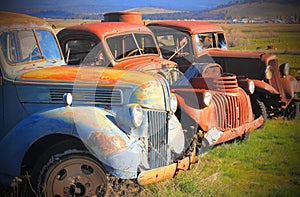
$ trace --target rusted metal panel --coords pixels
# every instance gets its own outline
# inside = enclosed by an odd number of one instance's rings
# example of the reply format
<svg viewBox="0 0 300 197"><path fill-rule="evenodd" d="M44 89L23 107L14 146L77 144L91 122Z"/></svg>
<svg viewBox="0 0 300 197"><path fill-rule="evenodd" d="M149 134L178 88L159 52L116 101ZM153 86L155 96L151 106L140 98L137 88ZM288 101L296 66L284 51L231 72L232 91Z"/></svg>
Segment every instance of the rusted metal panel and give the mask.
<svg viewBox="0 0 300 197"><path fill-rule="evenodd" d="M176 29L180 31L188 32L192 34L210 32L224 32L224 30L219 26L211 23L196 21L179 21L167 20L165 21L161 21L151 22L150 25L155 26L162 26Z"/></svg>
<svg viewBox="0 0 300 197"><path fill-rule="evenodd" d="M128 22L142 24L142 13L138 12L111 12L109 13L105 13L104 16L104 21L107 22Z"/></svg>

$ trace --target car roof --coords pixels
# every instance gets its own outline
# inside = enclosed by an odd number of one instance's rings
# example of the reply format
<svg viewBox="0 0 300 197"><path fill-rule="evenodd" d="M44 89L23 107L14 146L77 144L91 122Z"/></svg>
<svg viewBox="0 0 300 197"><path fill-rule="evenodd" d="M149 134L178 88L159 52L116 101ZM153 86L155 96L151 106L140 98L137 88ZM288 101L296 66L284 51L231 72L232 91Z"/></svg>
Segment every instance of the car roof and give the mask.
<svg viewBox="0 0 300 197"><path fill-rule="evenodd" d="M10 29L28 28L39 27L43 26L44 27L50 28L50 27L46 21L42 19L35 17L23 14L16 13L10 12L2 12L1 10L0 15L0 31L4 31Z"/></svg>
<svg viewBox="0 0 300 197"><path fill-rule="evenodd" d="M163 21L151 22L146 26L161 26L165 27L174 28L180 31L183 31L188 32L191 34L203 33L210 32L224 32L224 30L219 26L215 24L206 22L198 21L179 21L173 20L175 21Z"/></svg>
<svg viewBox="0 0 300 197"><path fill-rule="evenodd" d="M95 23L83 24L69 27L65 28L59 32L59 34L63 34L69 32L77 32L75 31L81 32L83 31L88 32L95 35L102 40L107 36L113 34L119 33L134 32L144 32L152 34L151 30L145 26L134 23L126 22L97 22Z"/></svg>

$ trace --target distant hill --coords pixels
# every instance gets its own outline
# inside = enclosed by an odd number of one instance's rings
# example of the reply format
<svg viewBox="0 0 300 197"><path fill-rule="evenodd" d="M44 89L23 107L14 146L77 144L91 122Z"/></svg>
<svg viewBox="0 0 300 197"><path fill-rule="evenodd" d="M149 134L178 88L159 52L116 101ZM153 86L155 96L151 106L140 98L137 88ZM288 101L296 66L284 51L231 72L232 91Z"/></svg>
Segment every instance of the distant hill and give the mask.
<svg viewBox="0 0 300 197"><path fill-rule="evenodd" d="M239 17L255 17L270 18L287 17L300 15L300 1L290 0L277 0L267 1L259 0L253 1L246 1L241 3L237 3L220 6L210 11L212 14L225 15L230 18Z"/></svg>
<svg viewBox="0 0 300 197"><path fill-rule="evenodd" d="M138 8L133 8L125 10L123 11L134 12L141 12L143 14L158 14L175 13L179 13L184 11L172 10L170 10L162 8L154 7L140 7Z"/></svg>

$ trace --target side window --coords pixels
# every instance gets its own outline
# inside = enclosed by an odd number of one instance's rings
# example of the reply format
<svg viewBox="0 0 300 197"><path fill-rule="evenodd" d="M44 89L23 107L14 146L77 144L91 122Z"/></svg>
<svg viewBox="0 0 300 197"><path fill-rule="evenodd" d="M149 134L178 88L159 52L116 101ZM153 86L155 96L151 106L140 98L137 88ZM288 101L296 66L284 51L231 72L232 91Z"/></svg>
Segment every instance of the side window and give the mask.
<svg viewBox="0 0 300 197"><path fill-rule="evenodd" d="M69 64L77 65L81 63L88 54L97 44L95 41L91 40L77 39L73 39L75 40L70 40L66 42L65 46L65 50L64 55L65 57L69 56L68 63Z"/></svg>
<svg viewBox="0 0 300 197"><path fill-rule="evenodd" d="M17 51L17 44L15 34L12 32L4 32L1 36L0 41L1 39L1 49L3 53L4 57L8 63L13 64L15 64L19 62L18 58L19 59Z"/></svg>

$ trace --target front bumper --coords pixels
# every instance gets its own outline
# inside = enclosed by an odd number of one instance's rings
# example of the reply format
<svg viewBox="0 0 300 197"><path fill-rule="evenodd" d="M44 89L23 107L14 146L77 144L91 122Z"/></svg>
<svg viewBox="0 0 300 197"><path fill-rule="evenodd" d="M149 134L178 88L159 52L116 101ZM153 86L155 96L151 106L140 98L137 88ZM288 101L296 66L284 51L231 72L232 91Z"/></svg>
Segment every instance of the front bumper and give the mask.
<svg viewBox="0 0 300 197"><path fill-rule="evenodd" d="M141 172L138 176L137 180L139 185L145 185L155 183L164 180L176 177L176 176L182 172L189 170L191 168L191 164L195 163L196 150L195 146L192 152L186 157L181 160L178 160L177 162L170 165Z"/></svg>
<svg viewBox="0 0 300 197"><path fill-rule="evenodd" d="M221 130L222 134L221 134L218 139L211 141L212 142L208 144L211 145L216 145L236 138L243 135L243 134L248 133L258 128L263 124L264 120L262 116L260 116L260 117L248 123L242 125L236 128L234 128L227 130L223 132Z"/></svg>

